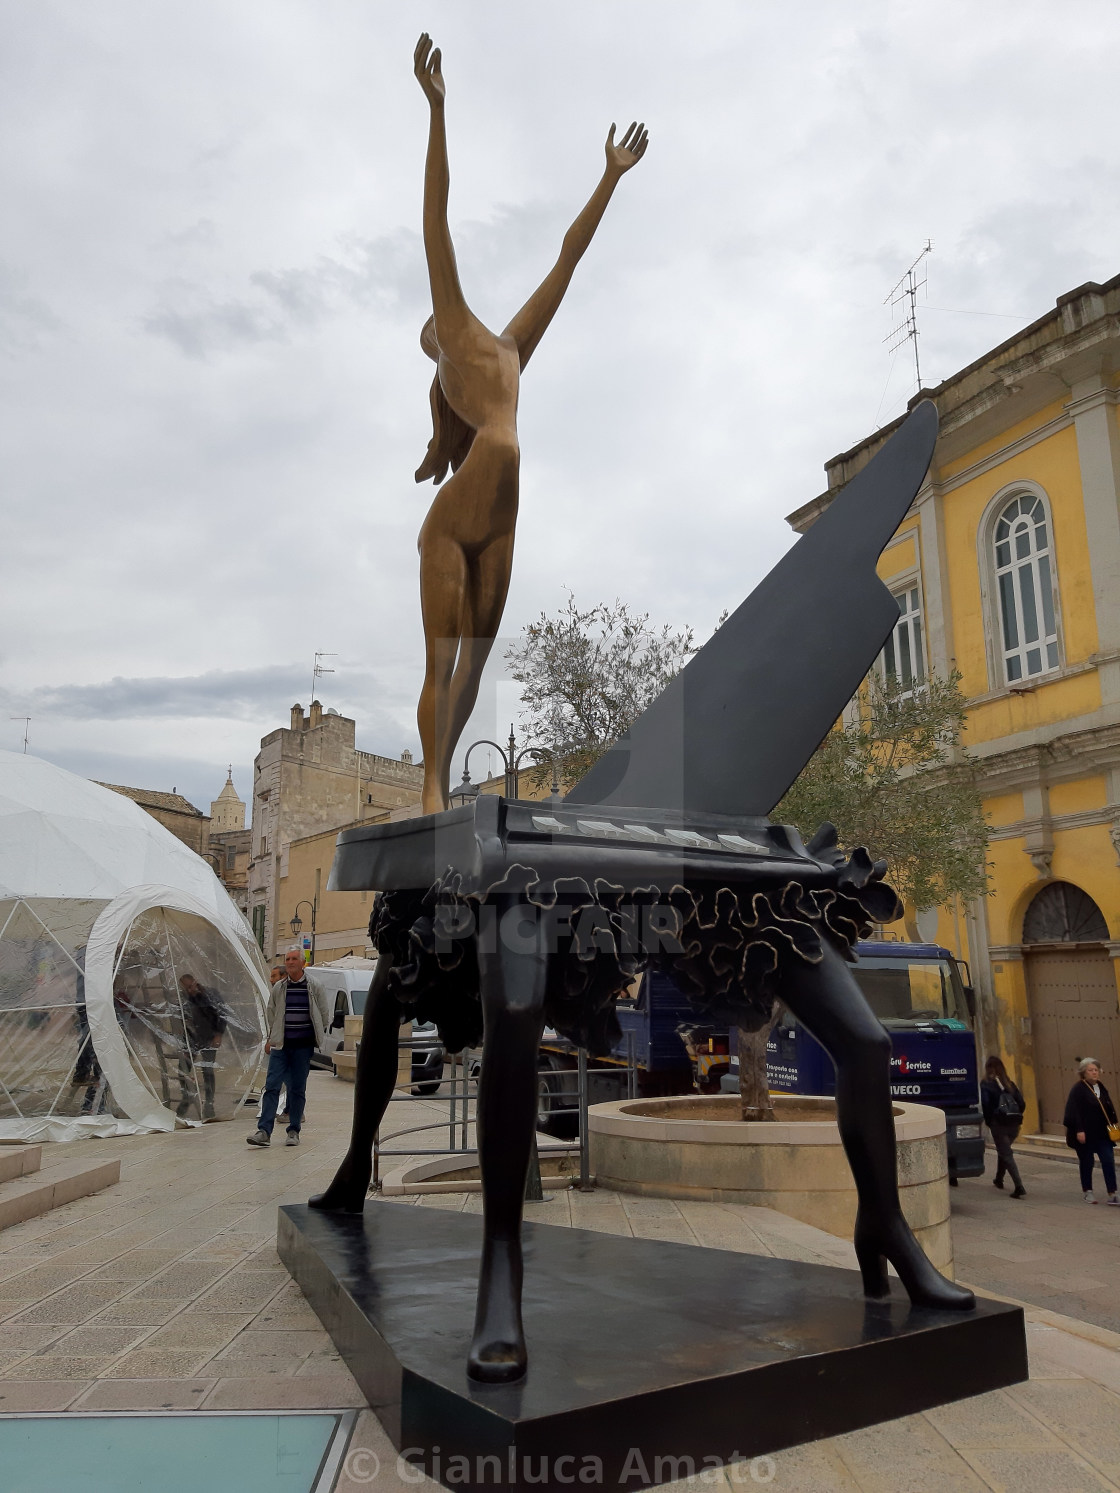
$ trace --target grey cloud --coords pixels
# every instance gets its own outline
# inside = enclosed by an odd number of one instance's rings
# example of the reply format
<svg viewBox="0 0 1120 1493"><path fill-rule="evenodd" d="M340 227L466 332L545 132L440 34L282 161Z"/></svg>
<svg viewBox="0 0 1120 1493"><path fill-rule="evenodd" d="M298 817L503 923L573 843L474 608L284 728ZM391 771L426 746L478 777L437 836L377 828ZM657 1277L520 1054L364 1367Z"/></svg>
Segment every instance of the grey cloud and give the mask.
<svg viewBox="0 0 1120 1493"><path fill-rule="evenodd" d="M997 211L980 216L963 234L958 260L941 271L950 280L955 293L960 285L974 291L982 283L984 301L1001 310L1020 310L1032 319L1052 310L1056 296L1074 288L1078 281L1087 278L1097 205L1073 198L1007 201ZM1030 257L1023 255L1022 245L1032 244ZM1009 307L1001 303L1011 297L1015 302Z"/></svg>
<svg viewBox="0 0 1120 1493"><path fill-rule="evenodd" d="M74 720L123 720L147 717L221 717L239 719L266 719L283 709L281 701L292 702L307 695L307 671L292 665L274 665L255 670L224 671L214 670L195 676L133 678L119 677L97 684L66 684L40 687L20 696L11 695L8 703L32 714Z"/></svg>
<svg viewBox="0 0 1120 1493"><path fill-rule="evenodd" d="M178 791L205 814L226 780L228 763L224 761L109 752L83 749L58 749L38 754L60 767L95 781L164 792ZM234 764L233 780L240 797L251 808L251 764Z"/></svg>
<svg viewBox="0 0 1120 1493"><path fill-rule="evenodd" d="M354 305L375 305L385 310L400 307L417 308L425 304L427 292L422 245L418 233L402 228L373 240L350 234L340 240L338 257L322 256L314 266L256 273L249 277L295 321L311 322Z"/></svg>
<svg viewBox="0 0 1120 1493"><path fill-rule="evenodd" d="M166 306L143 317L144 330L153 335L171 341L189 358L202 359L213 353L228 351L238 346L286 340L287 332L282 322L270 317L258 308L243 302L228 301L193 311L185 311Z"/></svg>
<svg viewBox="0 0 1120 1493"><path fill-rule="evenodd" d="M186 356L197 359L246 345L287 340L291 327L309 327L358 307L375 309L384 314L405 314L422 322L430 312L422 240L415 230L402 228L371 239L352 233L339 238L337 254L320 256L313 265L252 272L248 283L261 293L260 299L232 298L199 304L198 287L184 284L168 288L164 304L143 319L146 331L173 342ZM524 296L544 277L558 252L565 224L562 212L551 205L531 204L523 207L499 207L490 219L466 221L455 229L455 240L469 279L476 277L494 299L516 286ZM178 243L207 241L203 221L171 240ZM517 305L510 305L505 315L512 315Z"/></svg>
<svg viewBox="0 0 1120 1493"><path fill-rule="evenodd" d="M167 234L162 242L166 245L175 248L214 248L218 241L217 225L210 218L200 218L196 222L181 230Z"/></svg>
<svg viewBox="0 0 1120 1493"><path fill-rule="evenodd" d="M163 305L142 319L146 332L173 342L187 357L198 359L246 345L287 340L292 326L310 326L355 306L374 306L384 312L406 307L415 316L426 303L427 289L420 236L410 230L401 229L373 240L350 234L340 240L338 256L321 255L313 265L255 272L248 277L250 285L261 294L255 299L235 297L221 300L202 297L196 285L178 284L165 289Z"/></svg>
<svg viewBox="0 0 1120 1493"><path fill-rule="evenodd" d="M42 686L22 693L0 689L0 713L30 715L32 719L77 722L158 720L249 721L263 734L287 724L292 703L309 704L309 668L294 664L276 664L245 670L212 670L196 676L116 678L101 683ZM414 733L403 729L396 712L409 715L405 698L391 676L380 676L357 665L345 664L319 689L325 705L355 718L359 738L374 737L380 744L370 749L398 754L398 740L409 741Z"/></svg>
<svg viewBox="0 0 1120 1493"><path fill-rule="evenodd" d="M564 235L582 205L577 193L570 202L539 201L518 205L498 204L487 219L468 220L451 226L466 299L474 311L490 324L503 327L546 276L558 257ZM607 293L627 273L629 262L625 255L605 249L594 257L594 269L576 273L576 296Z"/></svg>
<svg viewBox="0 0 1120 1493"><path fill-rule="evenodd" d="M9 354L32 350L38 345L43 334L57 329L60 322L45 302L26 292L24 277L10 267L0 264L0 349Z"/></svg>

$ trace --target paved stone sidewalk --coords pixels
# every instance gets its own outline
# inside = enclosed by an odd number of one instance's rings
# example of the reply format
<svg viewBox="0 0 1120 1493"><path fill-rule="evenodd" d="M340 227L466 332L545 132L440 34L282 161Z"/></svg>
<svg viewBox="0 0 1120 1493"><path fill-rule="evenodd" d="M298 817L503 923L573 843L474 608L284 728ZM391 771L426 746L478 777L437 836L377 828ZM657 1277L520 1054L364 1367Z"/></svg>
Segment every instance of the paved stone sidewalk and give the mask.
<svg viewBox="0 0 1120 1493"><path fill-rule="evenodd" d="M1084 1204L1076 1165L1063 1160L1018 1156L1027 1197L1019 1202L1010 1200L1010 1187L1001 1193L993 1187L994 1155L989 1150L987 1177L962 1180L952 1195L953 1236L957 1275L994 1293L1018 1299L1120 1332L1120 1208L1105 1207L1105 1194L1097 1169L1097 1207Z"/></svg>
<svg viewBox="0 0 1120 1493"><path fill-rule="evenodd" d="M174 1134L44 1148L44 1168L80 1158L122 1157L122 1183L106 1192L0 1233L0 1411L196 1408L249 1409L345 1408L363 1406L361 1393L274 1252L276 1206L302 1200L328 1177L345 1144L353 1089L318 1073L311 1080L310 1118L301 1148L255 1151L244 1144L252 1119ZM949 1493L953 1490L1120 1489L1120 1336L1031 1309L1031 1383L842 1437L775 1454L771 1486L778 1490ZM769 1210L562 1192L527 1211L537 1221L836 1264L855 1264L850 1245ZM399 1478L392 1449L371 1412L362 1410L351 1447L374 1450L383 1465L374 1483L341 1477L338 1489L396 1490L419 1485ZM478 1195L446 1195L370 1205L477 1209ZM670 1488L761 1486L743 1467ZM969 1251L986 1239L980 1212L965 1225ZM995 1242L1004 1238L1000 1196L986 1183L995 1203ZM988 1207L962 1189L966 1211ZM419 1120L414 1110L388 1126ZM1072 1211L1073 1239L1083 1216Z"/></svg>
<svg viewBox="0 0 1120 1493"><path fill-rule="evenodd" d="M43 1147L43 1170L71 1159L122 1158L121 1183L35 1220L0 1231L0 1411L186 1408L232 1409L346 1407L364 1403L344 1365L274 1252L277 1203L305 1199L339 1148L336 1137L343 1108L325 1076L317 1082L327 1102L298 1150L275 1144L263 1154L244 1145L253 1118L189 1131Z"/></svg>

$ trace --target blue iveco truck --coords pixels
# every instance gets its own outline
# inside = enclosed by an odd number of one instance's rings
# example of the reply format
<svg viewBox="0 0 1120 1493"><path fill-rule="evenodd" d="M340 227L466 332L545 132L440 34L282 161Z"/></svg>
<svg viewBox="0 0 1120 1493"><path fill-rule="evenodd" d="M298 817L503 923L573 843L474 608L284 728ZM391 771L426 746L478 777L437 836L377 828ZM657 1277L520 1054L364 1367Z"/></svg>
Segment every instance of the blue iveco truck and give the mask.
<svg viewBox="0 0 1120 1493"><path fill-rule="evenodd" d="M950 1179L983 1175L984 1145L979 1099L973 992L959 962L941 945L894 942L865 942L857 945L858 962L852 970L872 1009L892 1038L891 1093L898 1100L937 1106L946 1112L946 1141ZM835 1091L834 1067L823 1047L787 1012L782 1013L767 1045L768 1087L778 1093L829 1095ZM724 1085L737 1088L737 1074Z"/></svg>
<svg viewBox="0 0 1120 1493"><path fill-rule="evenodd" d="M857 946L858 961L852 972L892 1040L891 1095L901 1100L933 1105L944 1110L950 1179L982 1175L984 1164L972 993L966 970L943 946L894 942L864 942ZM695 1013L668 977L651 970L617 1008L623 1035L607 1059L595 1059L588 1081L590 1104L626 1097L628 1054L633 1053L638 1094L645 1096L677 1094L721 1087L736 1092L738 1083L733 1034L697 1029ZM768 1087L775 1093L831 1095L836 1087L833 1064L823 1047L784 1010L767 1044ZM564 1039L546 1031L539 1058L539 1124L554 1134L574 1135L577 1122L574 1075L575 1049Z"/></svg>

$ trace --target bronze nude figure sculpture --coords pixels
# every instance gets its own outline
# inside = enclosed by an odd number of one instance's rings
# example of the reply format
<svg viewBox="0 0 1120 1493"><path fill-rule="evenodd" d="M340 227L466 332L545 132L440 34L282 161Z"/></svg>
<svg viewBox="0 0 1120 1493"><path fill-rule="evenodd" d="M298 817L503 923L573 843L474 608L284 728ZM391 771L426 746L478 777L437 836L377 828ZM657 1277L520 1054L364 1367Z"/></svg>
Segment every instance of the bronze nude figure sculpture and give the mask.
<svg viewBox="0 0 1120 1493"><path fill-rule="evenodd" d="M519 450L516 423L520 375L555 314L622 175L641 160L649 140L644 126L633 123L617 145L613 123L606 141L606 167L597 188L568 231L555 267L499 336L487 329L468 307L460 285L447 219L449 177L444 113L445 91L440 52L425 33L414 51L414 70L431 108L424 191L423 234L434 311L420 334L423 349L438 365L431 391L433 435L415 480L442 483L449 466L454 474L433 500L419 535L421 599L426 648L425 677L417 711L425 772L421 806L426 814L447 809L452 752L475 704L483 671L499 627L510 580L518 505Z"/></svg>
<svg viewBox="0 0 1120 1493"><path fill-rule="evenodd" d="M341 831L329 885L336 890L378 890L369 932L379 956L364 1011L350 1148L315 1209L359 1215L367 1201L374 1136L395 1090L399 1027L409 1017L435 1021L449 1051L483 1043L476 1123L483 1194L483 1243L468 1375L484 1384L516 1381L528 1363L522 1316L522 1208L537 1111L537 1053L545 1022L591 1052L606 1051L618 1029L614 1003L640 970L662 968L704 1017L758 1029L779 998L834 1057L838 1125L859 1198L855 1245L866 1295L886 1296L888 1261L919 1308L968 1310L974 1295L938 1274L907 1226L898 1195L890 1085L890 1042L849 971L857 939L900 913L898 899L864 849L843 856L828 825L808 844L767 817L857 689L897 620L897 608L875 564L925 479L937 433L936 409L924 401L619 741L558 804L481 796L461 807L446 808L451 751L472 707L508 586L517 504L516 404L519 374L545 330L619 178L646 150L645 129L633 125L618 147L609 135L605 176L567 236L556 268L499 338L482 328L462 299L446 222L447 178L440 57L425 35L415 50L415 70L432 108L423 225L435 309L423 343L439 365L432 393L434 436L418 478L456 472L432 505L419 539L427 662L419 715L426 769L422 817Z"/></svg>

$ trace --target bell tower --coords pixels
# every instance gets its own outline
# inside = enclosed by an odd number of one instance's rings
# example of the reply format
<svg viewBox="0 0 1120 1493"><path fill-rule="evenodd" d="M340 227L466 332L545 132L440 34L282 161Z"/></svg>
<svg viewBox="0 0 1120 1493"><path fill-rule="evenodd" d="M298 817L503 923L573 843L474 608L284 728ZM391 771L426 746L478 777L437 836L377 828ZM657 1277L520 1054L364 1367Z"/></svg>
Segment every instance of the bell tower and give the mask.
<svg viewBox="0 0 1120 1493"><path fill-rule="evenodd" d="M245 829L245 803L239 798L232 782L232 766L230 766L226 782L217 799L211 802L211 833Z"/></svg>

